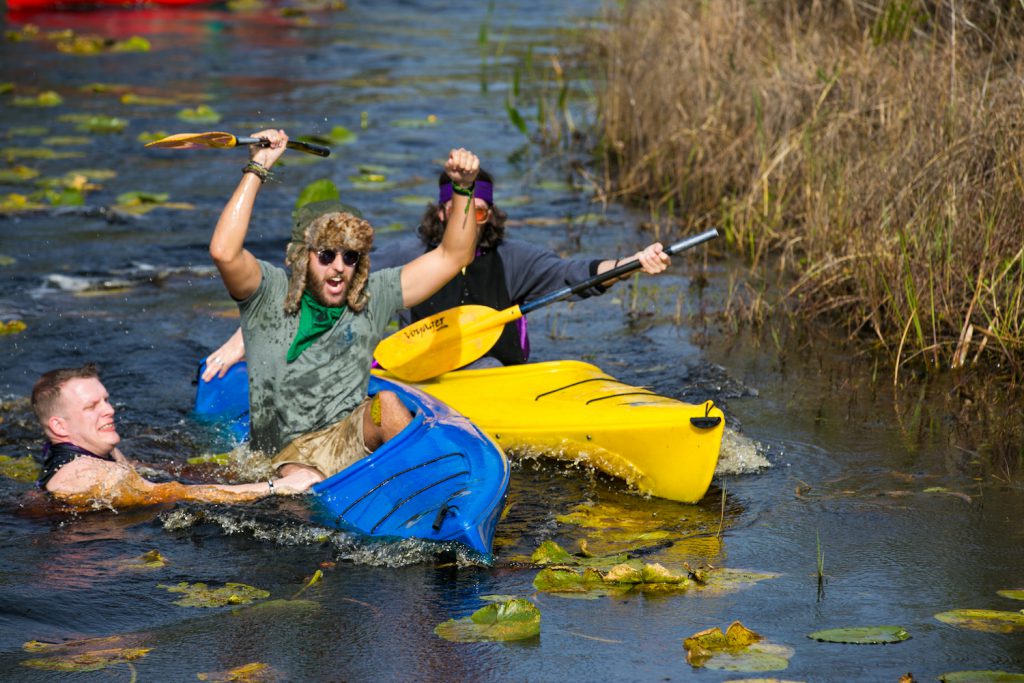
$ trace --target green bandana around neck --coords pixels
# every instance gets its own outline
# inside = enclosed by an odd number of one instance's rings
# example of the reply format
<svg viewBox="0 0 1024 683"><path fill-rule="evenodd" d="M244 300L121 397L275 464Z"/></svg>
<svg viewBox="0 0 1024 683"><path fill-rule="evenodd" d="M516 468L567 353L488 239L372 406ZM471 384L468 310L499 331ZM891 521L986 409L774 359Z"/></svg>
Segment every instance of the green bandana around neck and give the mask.
<svg viewBox="0 0 1024 683"><path fill-rule="evenodd" d="M330 307L320 304L308 291L304 291L301 300L299 327L294 340L287 354L287 362L291 363L320 336L331 329L344 312L346 307Z"/></svg>

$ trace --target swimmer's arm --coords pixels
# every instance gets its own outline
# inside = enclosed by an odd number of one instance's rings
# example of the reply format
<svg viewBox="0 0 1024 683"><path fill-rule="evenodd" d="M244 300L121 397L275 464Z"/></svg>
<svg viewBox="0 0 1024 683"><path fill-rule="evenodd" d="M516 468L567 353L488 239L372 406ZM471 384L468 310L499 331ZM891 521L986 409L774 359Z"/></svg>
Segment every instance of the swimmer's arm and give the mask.
<svg viewBox="0 0 1024 683"><path fill-rule="evenodd" d="M60 498L98 492L100 488L109 489L118 486L134 473L130 465L126 463L105 461L93 457L81 456L62 466L47 483L46 490Z"/></svg>

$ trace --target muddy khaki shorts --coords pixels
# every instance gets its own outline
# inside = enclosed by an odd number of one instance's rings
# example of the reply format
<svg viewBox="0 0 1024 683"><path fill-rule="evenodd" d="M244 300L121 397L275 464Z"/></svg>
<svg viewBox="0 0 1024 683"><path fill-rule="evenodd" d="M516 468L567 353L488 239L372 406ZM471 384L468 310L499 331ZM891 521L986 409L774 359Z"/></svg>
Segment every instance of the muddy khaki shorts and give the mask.
<svg viewBox="0 0 1024 683"><path fill-rule="evenodd" d="M306 434L295 439L281 450L271 461L275 470L283 465L292 463L314 467L322 473L325 478L332 476L370 453L366 448L363 433L364 414L372 400L369 396L361 402L347 417L324 429Z"/></svg>

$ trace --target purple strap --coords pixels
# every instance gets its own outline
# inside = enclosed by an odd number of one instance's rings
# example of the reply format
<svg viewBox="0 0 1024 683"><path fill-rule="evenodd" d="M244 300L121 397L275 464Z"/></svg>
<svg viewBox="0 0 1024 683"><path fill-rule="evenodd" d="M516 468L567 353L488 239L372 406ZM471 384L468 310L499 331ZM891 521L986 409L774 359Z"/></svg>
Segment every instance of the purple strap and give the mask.
<svg viewBox="0 0 1024 683"><path fill-rule="evenodd" d="M474 197L482 199L489 205L493 205L493 184L487 181L476 180L474 190ZM451 200L453 196L453 189L451 183L445 183L439 187L439 204L442 205Z"/></svg>

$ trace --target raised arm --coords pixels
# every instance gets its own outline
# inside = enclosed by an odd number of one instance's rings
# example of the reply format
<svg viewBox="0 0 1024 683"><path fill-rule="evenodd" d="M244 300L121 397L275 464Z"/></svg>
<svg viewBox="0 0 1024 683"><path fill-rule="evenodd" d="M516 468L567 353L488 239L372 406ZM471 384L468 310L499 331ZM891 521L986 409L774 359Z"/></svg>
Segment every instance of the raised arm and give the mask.
<svg viewBox="0 0 1024 683"><path fill-rule="evenodd" d="M479 231L474 212L471 208L472 197L469 191L462 192L461 188L471 188L479 170L479 159L466 149L451 150L444 169L454 183L453 206L449 214L443 239L439 246L405 265L400 272L404 306L409 307L417 305L435 293L473 260L477 244Z"/></svg>
<svg viewBox="0 0 1024 683"><path fill-rule="evenodd" d="M255 291L261 281L261 271L255 258L244 246L255 200L266 174L285 150L288 137L283 130L267 129L252 136L270 140L270 147L250 146L250 162L232 196L223 209L210 242L210 254L229 293L237 300L245 299Z"/></svg>

